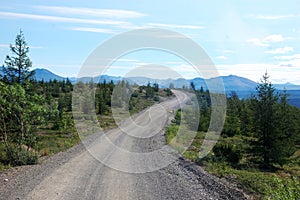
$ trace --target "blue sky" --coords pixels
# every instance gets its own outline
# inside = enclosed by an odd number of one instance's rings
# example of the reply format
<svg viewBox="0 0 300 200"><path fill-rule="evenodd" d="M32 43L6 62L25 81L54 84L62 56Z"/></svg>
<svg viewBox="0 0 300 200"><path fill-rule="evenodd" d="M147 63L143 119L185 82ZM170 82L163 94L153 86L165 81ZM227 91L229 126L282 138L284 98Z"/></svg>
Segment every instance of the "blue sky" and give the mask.
<svg viewBox="0 0 300 200"><path fill-rule="evenodd" d="M34 68L45 68L63 76L76 76L87 57L95 48L115 35L128 31L141 28L162 28L176 31L189 37L198 43L206 52L215 64L220 75L228 75L232 74L246 77L258 82L264 71L268 71L274 83L282 83L289 82L300 85L300 4L297 0L277 1L265 1L261 0L235 1L166 0L162 1L130 0L117 0L77 1L73 0L65 1L58 0L48 1L39 1L35 0L19 1L14 0L6 1L1 0L0 9L0 62L3 63L6 55L10 54L8 45L13 42L20 29L24 32L26 40L30 48L30 56ZM135 67L145 64L153 63L169 67L176 71L182 76L189 78L199 76L188 63L173 55L169 55L165 52L156 52L147 50L129 54L116 61L107 73L114 75L124 75Z"/></svg>

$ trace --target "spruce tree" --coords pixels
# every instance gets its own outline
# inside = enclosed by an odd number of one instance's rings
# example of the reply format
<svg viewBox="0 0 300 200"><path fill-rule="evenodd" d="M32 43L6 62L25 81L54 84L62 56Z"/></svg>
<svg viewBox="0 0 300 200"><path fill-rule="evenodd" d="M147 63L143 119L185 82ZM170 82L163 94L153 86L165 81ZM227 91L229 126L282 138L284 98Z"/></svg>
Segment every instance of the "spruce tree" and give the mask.
<svg viewBox="0 0 300 200"><path fill-rule="evenodd" d="M262 155L263 161L263 167L267 168L271 166L272 158L274 157L273 153L276 147L275 141L277 140L276 135L275 130L276 132L275 125L276 127L275 120L275 111L274 107L276 104L279 96L275 93L275 89L272 84L269 80L269 76L266 72L258 86L257 84L256 91L257 93L255 97L255 101L253 101L254 105L256 131L258 139L258 143L257 147L258 153Z"/></svg>
<svg viewBox="0 0 300 200"><path fill-rule="evenodd" d="M25 40L23 32L22 33L21 29L15 40L15 44L14 45L10 44L10 49L12 53L12 56L8 56L6 57L5 64L2 68L3 75L3 79L12 84L13 83L24 84L34 75L34 71L30 71L31 66L32 68L32 63L28 57L29 49Z"/></svg>
<svg viewBox="0 0 300 200"><path fill-rule="evenodd" d="M277 125L278 131L278 137L276 141L277 151L273 152L276 156L275 159L276 163L280 164L281 165L285 164L288 160L289 157L293 155L296 150L295 142L297 137L297 134L299 134L297 130L297 125L299 122L295 116L294 118L294 112L293 114L292 106L288 103L288 99L289 95L287 93L285 88L283 92L280 96L280 101L276 111L278 121Z"/></svg>
<svg viewBox="0 0 300 200"><path fill-rule="evenodd" d="M28 91L32 89L31 84L36 84L35 81L29 81L33 74L30 70L31 62L28 56L29 48L26 43L22 31L20 31L15 40L15 45L10 45L10 48L13 55L6 57L5 64L2 69L2 83L0 80L0 109L1 113L0 118L0 123L3 128L0 128L0 131L5 143L7 157L12 165L32 164L37 162L38 154L33 150L36 148L37 136L37 129L45 123L47 108L43 95L36 94L39 92Z"/></svg>
<svg viewBox="0 0 300 200"><path fill-rule="evenodd" d="M294 142L295 140L293 136L294 132L289 124L295 120L291 118L290 106L287 101L287 94L284 92L280 99L280 96L278 92L277 93L275 88L269 80L267 72L263 77L261 81L257 86L257 93L252 100L253 109L255 120L255 130L258 141L254 149L262 156L262 166L265 168L269 168L273 166L273 164L278 164L283 165L287 160L294 152Z"/></svg>

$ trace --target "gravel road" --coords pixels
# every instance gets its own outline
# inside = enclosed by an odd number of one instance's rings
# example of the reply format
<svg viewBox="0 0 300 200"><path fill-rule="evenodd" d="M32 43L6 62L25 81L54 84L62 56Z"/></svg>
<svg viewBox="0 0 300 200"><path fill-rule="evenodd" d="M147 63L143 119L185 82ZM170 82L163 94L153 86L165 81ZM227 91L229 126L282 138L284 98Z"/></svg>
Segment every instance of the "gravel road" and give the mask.
<svg viewBox="0 0 300 200"><path fill-rule="evenodd" d="M94 134L90 136L82 143L64 152L59 153L43 161L39 165L18 167L4 171L0 175L1 186L0 191L0 199L6 200L15 199L51 200L72 199L103 199L114 200L121 199L140 200L187 199L246 199L244 194L228 184L209 174L197 165L178 156L168 148L166 148L163 127L167 124L170 118L170 111L189 99L183 92L175 91L177 98L153 106L134 117L134 122L125 120L120 127L101 134Z"/></svg>

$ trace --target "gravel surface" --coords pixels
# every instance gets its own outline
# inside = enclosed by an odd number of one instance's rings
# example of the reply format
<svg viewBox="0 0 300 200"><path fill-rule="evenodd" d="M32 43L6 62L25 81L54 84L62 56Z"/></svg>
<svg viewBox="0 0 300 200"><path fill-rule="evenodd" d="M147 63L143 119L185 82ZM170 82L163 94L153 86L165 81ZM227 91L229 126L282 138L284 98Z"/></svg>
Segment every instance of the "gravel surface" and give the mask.
<svg viewBox="0 0 300 200"><path fill-rule="evenodd" d="M103 140L99 140L99 134L94 134L86 139L83 146L82 143L64 152L59 153L46 159L37 165L13 168L0 173L0 179L1 183L0 192L0 199L6 200L15 199L106 199L128 199L132 200L141 199L157 200L170 199L214 199L246 199L245 195L233 186L207 173L199 166L180 157L174 156L165 157L164 152L160 152L163 157L156 158L149 163L149 160L122 152L115 148L108 145ZM104 134L116 145L131 152L141 152L145 153L157 150L164 145L165 141L163 131L148 138L136 138L137 135L142 136L149 135L156 127L152 130L141 132L138 127L131 135L126 135L123 131L127 128L132 129L131 125L124 123L126 126L108 131ZM160 115L159 109L152 108L150 111L152 118L151 120L156 123L156 120L163 120L162 126L168 123L170 115L165 113ZM144 112L135 116L135 120L138 124L150 116L148 112ZM151 167L156 166L169 159L173 159L171 164L158 170L153 171ZM166 103L173 109L175 104L173 100ZM142 174L142 170L149 165L149 171ZM186 99L186 96L182 96L179 101ZM141 173L129 173L130 170Z"/></svg>

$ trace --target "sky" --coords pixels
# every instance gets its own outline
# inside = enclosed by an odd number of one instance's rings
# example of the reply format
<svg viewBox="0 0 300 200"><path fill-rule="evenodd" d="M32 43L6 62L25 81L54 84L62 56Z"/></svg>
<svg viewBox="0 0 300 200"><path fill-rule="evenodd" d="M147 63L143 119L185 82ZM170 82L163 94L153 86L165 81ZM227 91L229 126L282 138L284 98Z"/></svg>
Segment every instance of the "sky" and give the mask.
<svg viewBox="0 0 300 200"><path fill-rule="evenodd" d="M175 31L191 39L204 50L215 66L219 75L236 75L245 77L257 82L267 70L273 83L290 83L300 85L300 3L296 0L277 1L265 0L229 0L221 1L213 0L209 1L191 0L165 0L161 1L153 0L99 0L95 1L89 0L84 1L72 0L65 1L57 0L48 1L28 0L12 0L8 1L0 0L0 63L4 63L6 55L10 55L9 44L13 44L16 36L22 28L27 43L30 48L30 58L33 63L33 68L45 68L59 75L67 77L76 77L91 53L106 41L126 32L146 28L159 28ZM105 73L110 75L123 76L142 66L165 66L175 72L167 78L179 78L172 76L176 73L185 78L192 78L202 76L191 64L177 55L155 49L140 49L119 57L109 68ZM145 76L152 76L145 70ZM161 70L157 67L150 70Z"/></svg>

